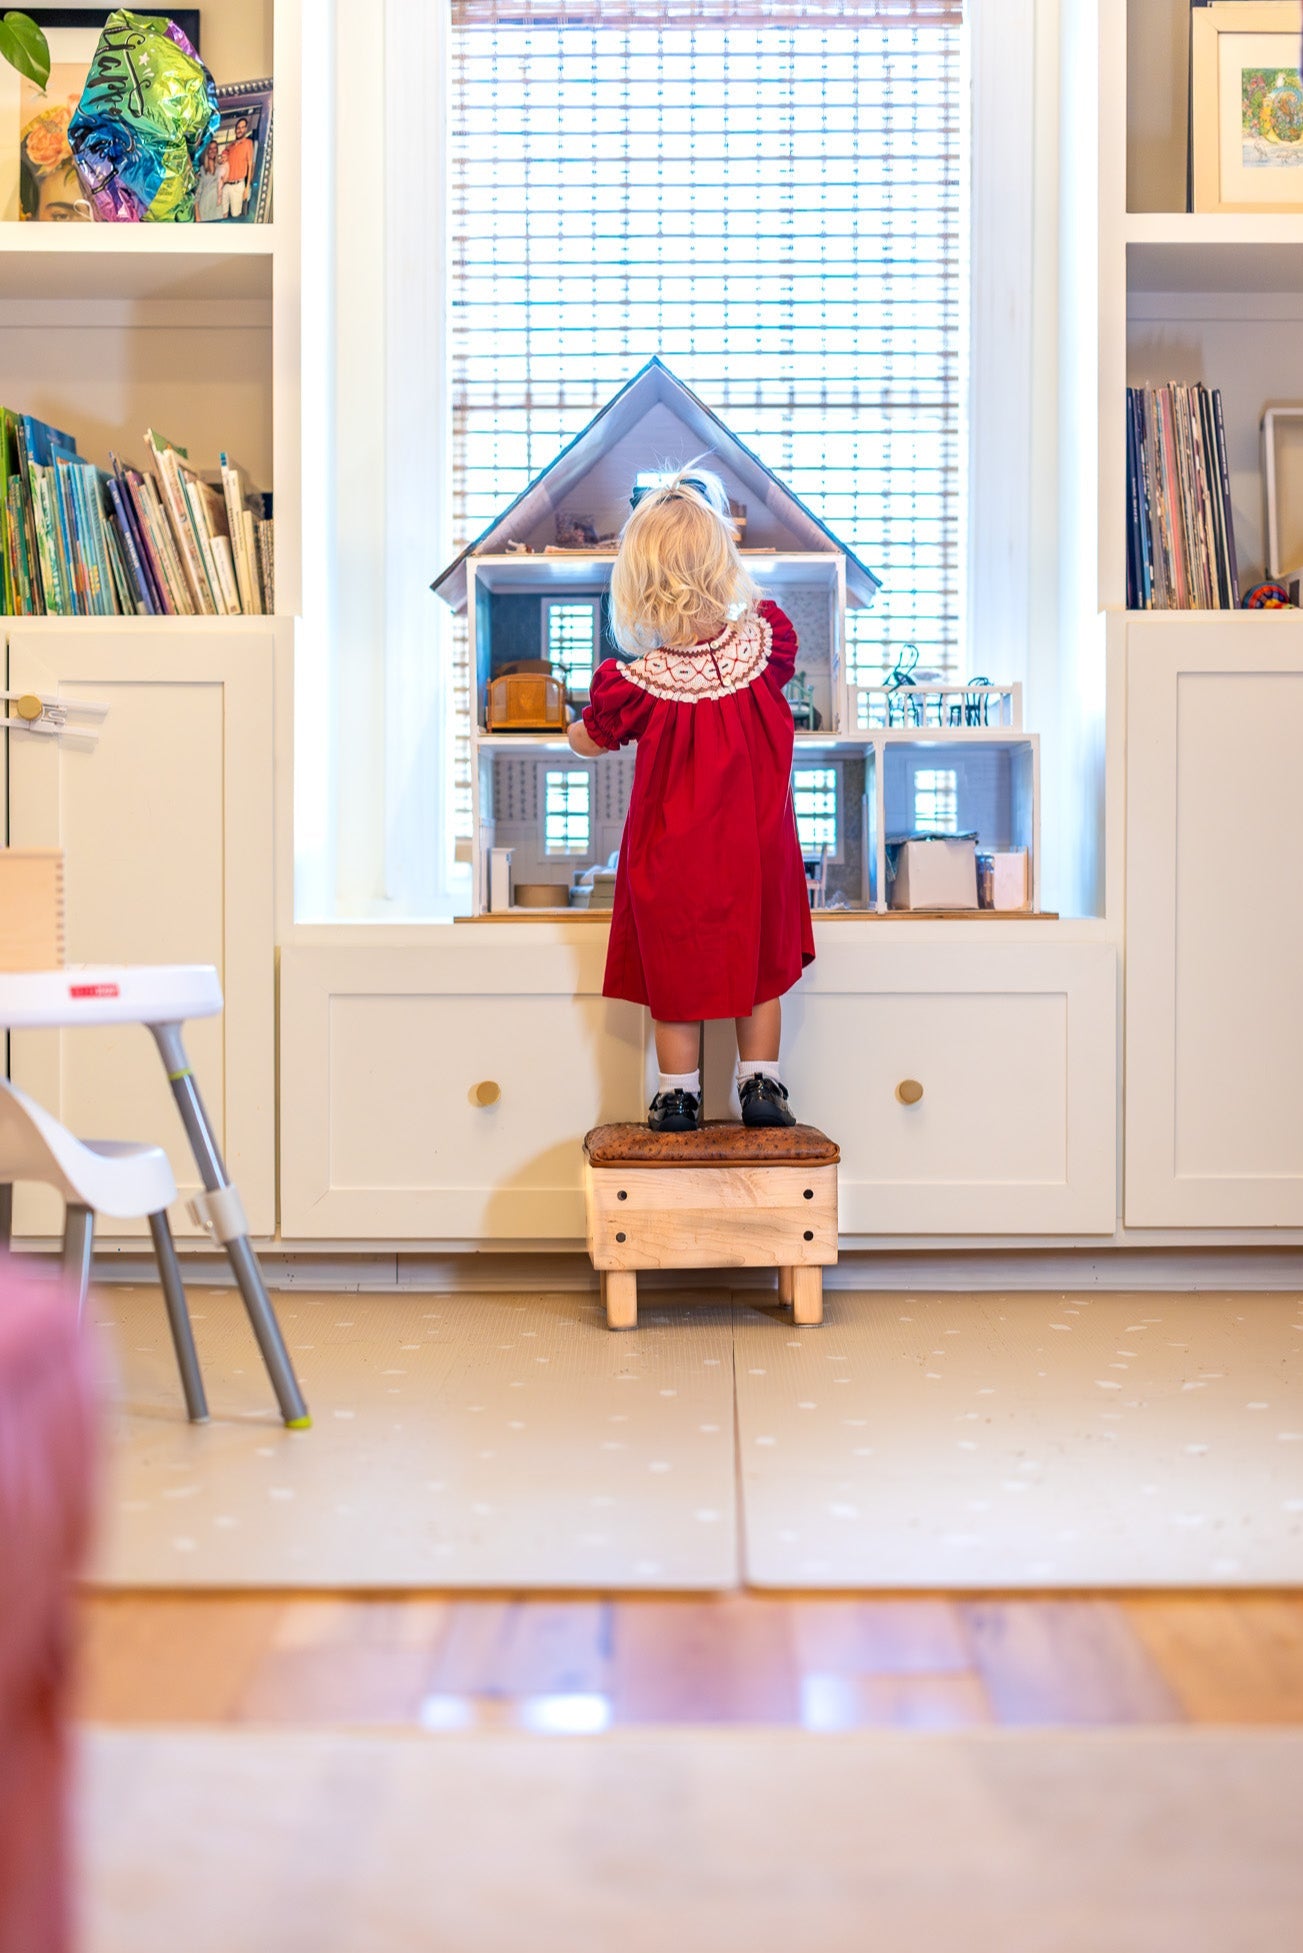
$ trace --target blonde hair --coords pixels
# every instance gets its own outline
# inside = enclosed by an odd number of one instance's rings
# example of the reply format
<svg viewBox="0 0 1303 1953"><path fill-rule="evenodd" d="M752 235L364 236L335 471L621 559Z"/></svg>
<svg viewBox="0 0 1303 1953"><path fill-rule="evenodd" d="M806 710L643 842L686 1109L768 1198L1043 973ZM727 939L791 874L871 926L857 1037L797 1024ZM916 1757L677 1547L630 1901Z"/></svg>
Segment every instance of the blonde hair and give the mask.
<svg viewBox="0 0 1303 1953"><path fill-rule="evenodd" d="M741 561L726 490L717 476L690 466L642 497L625 524L611 577L610 614L612 633L622 650L635 656L663 645L685 644L701 634L701 625L717 619L716 630L744 616L759 601L760 593Z"/></svg>

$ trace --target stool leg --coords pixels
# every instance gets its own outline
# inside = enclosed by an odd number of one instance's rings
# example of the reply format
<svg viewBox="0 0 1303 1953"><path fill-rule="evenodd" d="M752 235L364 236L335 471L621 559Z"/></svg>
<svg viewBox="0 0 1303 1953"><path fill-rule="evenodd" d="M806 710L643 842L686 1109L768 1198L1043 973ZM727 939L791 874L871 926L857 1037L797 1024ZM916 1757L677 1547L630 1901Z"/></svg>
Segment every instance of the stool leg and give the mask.
<svg viewBox="0 0 1303 1953"><path fill-rule="evenodd" d="M296 1429L307 1428L311 1422L254 1252L246 1233L223 1242L286 1426ZM205 1188L210 1193L227 1191L232 1184L186 1056L179 1024L150 1025L171 1084L174 1098Z"/></svg>
<svg viewBox="0 0 1303 1953"><path fill-rule="evenodd" d="M94 1217L92 1210L84 1206L69 1203L66 1207L62 1254L62 1268L66 1281L76 1290L78 1318L83 1314L88 1290L93 1247Z"/></svg>
<svg viewBox="0 0 1303 1953"><path fill-rule="evenodd" d="M149 1224L189 1419L197 1423L207 1423L209 1415L181 1273L166 1212L162 1211L148 1216Z"/></svg>
<svg viewBox="0 0 1303 1953"><path fill-rule="evenodd" d="M11 1183L0 1184L0 1250L8 1248L12 1233L12 1214L13 1188Z"/></svg>
<svg viewBox="0 0 1303 1953"><path fill-rule="evenodd" d="M778 1297L780 1305L791 1306L793 1301L793 1269L789 1267L779 1267L778 1272Z"/></svg>
<svg viewBox="0 0 1303 1953"><path fill-rule="evenodd" d="M815 1326L823 1321L822 1269L818 1266L808 1267L798 1266L793 1269L793 1307L794 1323L803 1326Z"/></svg>
<svg viewBox="0 0 1303 1953"><path fill-rule="evenodd" d="M634 1329L637 1325L637 1276L635 1271L621 1270L610 1270L601 1272L601 1291L609 1330Z"/></svg>

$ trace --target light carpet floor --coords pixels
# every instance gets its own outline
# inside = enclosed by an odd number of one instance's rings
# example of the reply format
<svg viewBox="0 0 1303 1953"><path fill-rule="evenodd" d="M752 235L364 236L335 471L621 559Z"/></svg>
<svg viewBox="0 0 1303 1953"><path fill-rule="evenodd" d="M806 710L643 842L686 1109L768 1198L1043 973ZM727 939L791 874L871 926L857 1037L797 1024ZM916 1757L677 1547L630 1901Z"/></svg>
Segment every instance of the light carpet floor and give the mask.
<svg viewBox="0 0 1303 1953"><path fill-rule="evenodd" d="M793 1953L944 1953L1255 1953L1298 1946L1303 1894L1296 1807L1303 1776L1303 1735L1284 1732L1152 1731L819 1737L751 1732L642 1732L592 1738L391 1737L321 1733L91 1732L83 1745L86 1953L454 1953L665 1953Z"/></svg>
<svg viewBox="0 0 1303 1953"><path fill-rule="evenodd" d="M739 1312L735 1344L747 1579L754 1586L785 1588L931 1588L1287 1586L1303 1583L1303 1308L1299 1297L1262 1294L835 1294L829 1296L824 1327L775 1335L769 1322Z"/></svg>
<svg viewBox="0 0 1303 1953"><path fill-rule="evenodd" d="M188 1427L157 1291L104 1289L97 1301L119 1374L111 1483L97 1577L101 1584L144 1587L706 1589L734 1587L893 1589L1293 1586L1303 1584L1303 1309L1299 1297L1261 1294L903 1294L830 1292L824 1327L797 1331L777 1305L754 1293L648 1294L636 1333L609 1334L594 1294L280 1295L276 1302L316 1420L309 1433L285 1433L237 1299L228 1291L197 1291L192 1301L214 1422Z"/></svg>
<svg viewBox="0 0 1303 1953"><path fill-rule="evenodd" d="M637 1332L613 1337L600 1322L596 1299L578 1295L277 1296L278 1313L315 1420L309 1432L286 1432L238 1300L228 1291L196 1291L190 1300L212 1419L206 1428L187 1424L161 1303L156 1290L104 1290L96 1298L119 1377L97 1584L132 1587L413 1588L509 1587L722 1589L737 1583L731 1311L726 1296L688 1308L646 1309Z"/></svg>

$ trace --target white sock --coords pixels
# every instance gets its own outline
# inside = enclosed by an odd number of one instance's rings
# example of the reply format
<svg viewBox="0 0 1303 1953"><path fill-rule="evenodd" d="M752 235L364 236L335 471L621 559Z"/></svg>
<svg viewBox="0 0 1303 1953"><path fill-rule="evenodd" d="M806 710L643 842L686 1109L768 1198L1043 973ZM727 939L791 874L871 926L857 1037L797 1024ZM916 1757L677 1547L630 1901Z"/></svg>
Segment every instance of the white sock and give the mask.
<svg viewBox="0 0 1303 1953"><path fill-rule="evenodd" d="M657 1095L677 1091L683 1091L701 1097L701 1078L700 1069L684 1074L670 1074L662 1072L658 1073Z"/></svg>
<svg viewBox="0 0 1303 1953"><path fill-rule="evenodd" d="M778 1083L782 1082L780 1064L779 1060L745 1060L738 1058L736 1075L739 1087L748 1077L764 1075Z"/></svg>

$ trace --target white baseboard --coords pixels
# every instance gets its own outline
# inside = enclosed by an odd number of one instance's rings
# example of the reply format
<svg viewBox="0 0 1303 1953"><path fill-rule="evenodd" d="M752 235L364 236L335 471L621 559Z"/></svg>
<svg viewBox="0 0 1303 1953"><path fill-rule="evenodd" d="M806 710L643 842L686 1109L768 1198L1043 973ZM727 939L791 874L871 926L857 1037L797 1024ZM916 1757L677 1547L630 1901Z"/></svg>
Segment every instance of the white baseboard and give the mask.
<svg viewBox="0 0 1303 1953"><path fill-rule="evenodd" d="M1056 1290L1303 1291L1303 1248L1113 1248L1104 1250L951 1250L850 1252L824 1274L829 1290L947 1291ZM585 1255L573 1253L299 1255L270 1250L261 1257L266 1280L272 1288L353 1292L563 1290L594 1290L598 1283ZM722 1288L761 1290L774 1285L766 1271L738 1269L705 1271L650 1271L639 1279L647 1289ZM152 1259L124 1254L96 1258L96 1281L143 1284L156 1280ZM224 1257L206 1253L185 1256L184 1273L191 1285L230 1285L230 1272Z"/></svg>

